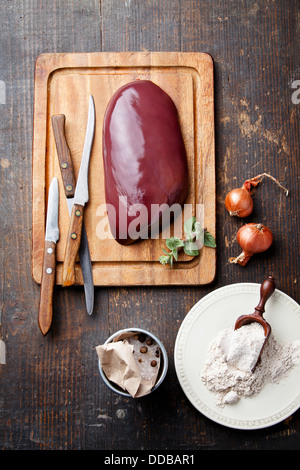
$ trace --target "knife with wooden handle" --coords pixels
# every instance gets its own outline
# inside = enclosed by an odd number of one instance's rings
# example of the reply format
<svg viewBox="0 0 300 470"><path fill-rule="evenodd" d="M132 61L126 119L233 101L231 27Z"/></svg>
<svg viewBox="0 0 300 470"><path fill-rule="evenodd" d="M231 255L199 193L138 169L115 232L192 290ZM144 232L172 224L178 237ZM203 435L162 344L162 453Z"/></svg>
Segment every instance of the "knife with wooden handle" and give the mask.
<svg viewBox="0 0 300 470"><path fill-rule="evenodd" d="M40 296L39 312L38 321L40 329L43 335L46 335L50 328L52 323L53 311L53 295L55 279L55 251L56 243L49 241L45 241L45 246L43 263L42 278Z"/></svg>
<svg viewBox="0 0 300 470"><path fill-rule="evenodd" d="M72 160L70 150L66 139L65 130L65 115L59 114L51 117L53 130L60 167L69 213L71 218L74 201L75 185L75 179ZM79 255L84 284L86 306L88 314L91 315L93 311L94 303L94 288L92 267L87 236L84 223L82 219L81 238L79 246ZM75 284L74 276L70 283ZM72 276L76 275L73 271Z"/></svg>
<svg viewBox="0 0 300 470"><path fill-rule="evenodd" d="M69 286L75 283L75 263L78 251L80 246L82 233L83 216L84 206L74 203L72 209L66 248L64 265L63 268L63 286Z"/></svg>
<svg viewBox="0 0 300 470"><path fill-rule="evenodd" d="M58 217L59 197L58 182L56 178L53 178L49 190L46 225L46 229L44 251L42 274L38 319L40 329L43 335L47 334L51 327L53 315L53 294L55 281L56 265L56 244L59 238Z"/></svg>
<svg viewBox="0 0 300 470"><path fill-rule="evenodd" d="M84 145L81 163L74 195L73 205L72 210L67 239L63 268L62 281L62 286L69 286L75 283L75 264L77 253L78 253L82 237L83 217L84 208L89 199L88 180L89 163L94 136L95 122L95 109L93 97L90 95L89 103L88 118Z"/></svg>
<svg viewBox="0 0 300 470"><path fill-rule="evenodd" d="M52 125L55 141L63 182L66 198L71 198L72 204L73 202L74 195L75 189L75 180L72 160L71 155L65 134L65 121L66 119L64 114L59 114L51 117Z"/></svg>

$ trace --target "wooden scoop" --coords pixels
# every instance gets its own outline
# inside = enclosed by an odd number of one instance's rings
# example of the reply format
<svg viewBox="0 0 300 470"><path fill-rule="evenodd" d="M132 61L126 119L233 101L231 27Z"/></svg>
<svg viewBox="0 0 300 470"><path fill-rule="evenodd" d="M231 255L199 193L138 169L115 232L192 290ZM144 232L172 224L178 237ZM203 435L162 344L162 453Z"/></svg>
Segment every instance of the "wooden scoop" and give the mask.
<svg viewBox="0 0 300 470"><path fill-rule="evenodd" d="M263 314L265 311L265 305L267 301L271 296L274 292L276 287L275 284L275 279L273 276L269 276L261 285L260 292L260 299L259 303L255 309L254 313L246 315L241 315L236 321L234 330L238 329L244 325L254 322L258 322L263 326L265 335L265 339L256 363L252 371L254 370L261 356L262 351L265 344L271 332L271 327L269 323L263 318Z"/></svg>

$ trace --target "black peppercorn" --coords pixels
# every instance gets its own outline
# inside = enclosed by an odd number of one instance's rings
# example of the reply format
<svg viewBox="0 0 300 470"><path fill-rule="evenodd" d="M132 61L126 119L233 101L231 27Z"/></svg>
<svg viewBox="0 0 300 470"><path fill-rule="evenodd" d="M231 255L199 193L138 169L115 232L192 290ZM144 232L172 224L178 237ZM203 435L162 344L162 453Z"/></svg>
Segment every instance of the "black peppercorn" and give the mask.
<svg viewBox="0 0 300 470"><path fill-rule="evenodd" d="M140 334L139 336L139 340L140 342L144 342L146 338L144 334Z"/></svg>

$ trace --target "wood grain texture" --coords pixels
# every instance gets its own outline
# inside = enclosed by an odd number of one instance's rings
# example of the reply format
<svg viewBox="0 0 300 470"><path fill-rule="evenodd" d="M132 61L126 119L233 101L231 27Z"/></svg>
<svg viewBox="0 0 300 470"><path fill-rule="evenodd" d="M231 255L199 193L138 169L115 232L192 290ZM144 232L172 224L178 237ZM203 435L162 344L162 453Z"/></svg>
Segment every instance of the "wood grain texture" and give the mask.
<svg viewBox="0 0 300 470"><path fill-rule="evenodd" d="M74 203L72 209L69 225L67 240L63 265L62 280L62 286L66 287L75 284L76 280L75 271L75 265L79 250L81 241L83 220L84 214L84 207L78 204Z"/></svg>
<svg viewBox="0 0 300 470"><path fill-rule="evenodd" d="M44 254L43 266L42 279L40 293L40 299L38 315L38 323L41 331L44 336L48 333L50 329L52 324L53 310L53 298L55 281L56 247L56 243L49 241L45 241Z"/></svg>
<svg viewBox="0 0 300 470"><path fill-rule="evenodd" d="M98 450L158 449L192 451L219 450L299 450L300 434L300 411L283 422L266 429L242 432L217 425L196 411L187 400L178 383L174 368L173 351L178 328L191 307L212 290L235 282L260 282L273 272L278 288L300 302L299 277L299 128L300 106L292 102L292 83L299 78L299 1L293 0L216 2L209 0L151 0L143 2L112 0L66 0L62 1L10 0L1 11L1 34L0 79L6 83L6 105L0 105L1 174L1 245L0 300L3 338L7 348L7 364L0 367L0 386L1 414L0 435L1 449ZM211 286L99 287L95 289L95 312L90 318L86 313L82 286L64 289L57 285L53 306L53 323L48 336L42 337L36 321L40 291L31 274L32 162L32 138L35 59L41 52L162 51L207 52L214 58L215 96L217 212L216 234L218 247L217 277ZM164 384L153 395L137 401L117 397L104 387L99 376L94 348L118 329L131 326L144 327L154 332L164 343L169 355L169 371ZM255 210L249 220L270 224L276 239L271 250L252 259L246 268L230 265L227 259L239 253L235 235L243 222L229 217L224 208L225 194L235 186L241 186L246 179L265 171L271 173L291 190L288 198L270 181L264 181L255 192ZM72 133L66 121L67 139Z"/></svg>
<svg viewBox="0 0 300 470"><path fill-rule="evenodd" d="M43 54L36 60L33 156L33 234L32 267L34 280L40 282L41 273L42 237L45 215L45 204L43 200L43 186L47 187L54 174L64 186L58 163L50 121L53 115L63 113L67 116L66 123L69 130L68 141L76 174L80 165L85 133L88 96L93 94L96 110L96 122L95 137L91 155L89 178L89 200L85 212L85 222L91 255L95 285L198 285L209 284L214 280L216 268L216 250L206 247L202 249L199 257L192 258L182 254L173 269L158 263L165 247L165 239L177 232L182 239L184 221L193 215L215 236L216 214L215 179L215 150L213 64L211 57L204 53L135 53ZM177 217L177 227L172 223L168 236L169 225L158 237L138 241L129 246L122 246L115 241L108 226L105 204L104 170L102 152L102 136L104 115L110 98L123 84L140 79L151 80L169 94L177 108L187 155L190 182L189 193L184 203L181 220ZM59 223L61 236L57 248L57 284L63 284L61 270L67 241L68 219L66 212L66 203L63 196L60 200L61 215ZM83 284L80 268L76 265L76 284Z"/></svg>
<svg viewBox="0 0 300 470"><path fill-rule="evenodd" d="M66 117L62 114L57 115L53 115L51 118L52 125L54 138L57 152L57 156L59 160L62 179L65 195L68 198L73 198L74 196L76 183L75 182L72 158L65 134L65 123Z"/></svg>

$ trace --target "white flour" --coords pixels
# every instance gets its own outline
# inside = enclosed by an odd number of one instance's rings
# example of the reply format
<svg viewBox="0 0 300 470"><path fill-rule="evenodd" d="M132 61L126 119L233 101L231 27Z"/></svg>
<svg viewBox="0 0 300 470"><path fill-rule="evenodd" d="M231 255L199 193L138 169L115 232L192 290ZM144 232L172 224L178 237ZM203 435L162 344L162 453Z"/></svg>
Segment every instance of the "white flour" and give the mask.
<svg viewBox="0 0 300 470"><path fill-rule="evenodd" d="M246 372L251 372L254 367L265 340L265 335L263 327L257 322L254 322L236 330L232 329L221 337L220 345L225 353L226 360L229 365Z"/></svg>
<svg viewBox="0 0 300 470"><path fill-rule="evenodd" d="M209 346L206 361L201 379L208 389L215 394L217 405L236 404L241 397L248 397L257 395L267 383L277 384L286 377L291 368L300 363L300 341L291 341L281 342L276 341L272 333L266 343L262 352L261 360L253 372L251 372L258 356L264 339L264 332L262 326L256 322L244 326L237 330L229 328L219 333Z"/></svg>

